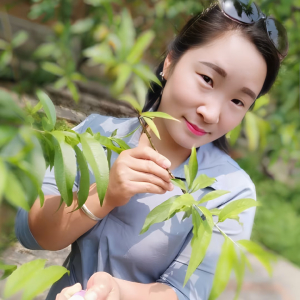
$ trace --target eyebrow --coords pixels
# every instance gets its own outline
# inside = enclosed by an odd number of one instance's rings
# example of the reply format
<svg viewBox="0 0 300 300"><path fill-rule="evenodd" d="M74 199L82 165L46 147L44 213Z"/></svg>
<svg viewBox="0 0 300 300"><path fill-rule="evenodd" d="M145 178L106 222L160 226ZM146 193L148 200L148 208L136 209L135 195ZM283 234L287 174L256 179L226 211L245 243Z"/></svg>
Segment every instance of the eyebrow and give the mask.
<svg viewBox="0 0 300 300"><path fill-rule="evenodd" d="M211 68L217 72L220 75L225 78L227 75L226 71L220 67L212 63L208 62L198 61L201 63ZM241 90L241 91L249 96L254 100L256 100L256 94L250 89L246 87L243 87Z"/></svg>

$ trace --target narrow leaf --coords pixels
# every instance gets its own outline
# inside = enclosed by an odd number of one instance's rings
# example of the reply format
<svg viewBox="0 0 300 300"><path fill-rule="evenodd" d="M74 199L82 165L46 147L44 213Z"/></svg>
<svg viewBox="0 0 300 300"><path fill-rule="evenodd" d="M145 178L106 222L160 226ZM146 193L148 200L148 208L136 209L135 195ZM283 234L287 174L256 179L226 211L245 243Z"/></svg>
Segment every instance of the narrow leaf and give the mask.
<svg viewBox="0 0 300 300"><path fill-rule="evenodd" d="M150 212L147 216L145 220L144 224L140 233L141 234L145 233L150 227L152 225L156 223L162 222L168 219L168 217L170 213L171 208L174 202L179 196L174 196L157 206L152 210Z"/></svg>
<svg viewBox="0 0 300 300"><path fill-rule="evenodd" d="M215 190L217 191L213 191L208 193L198 202L199 204L213 200L222 196L231 192L227 191L221 190Z"/></svg>
<svg viewBox="0 0 300 300"><path fill-rule="evenodd" d="M246 260L245 262L246 257L244 253L241 251L239 251L239 256L237 253L233 253L235 254L234 257L233 268L236 275L237 285L236 293L235 296L234 300L238 300L242 287L245 273Z"/></svg>
<svg viewBox="0 0 300 300"><path fill-rule="evenodd" d="M214 208L209 210L210 211L212 215L214 215L218 216L220 214L221 210L221 209Z"/></svg>
<svg viewBox="0 0 300 300"><path fill-rule="evenodd" d="M117 138L111 138L111 140L112 140L118 144L123 150L126 150L131 149L127 144L126 142L121 139Z"/></svg>
<svg viewBox="0 0 300 300"><path fill-rule="evenodd" d="M54 63L49 62L46 62L42 63L42 68L46 71L50 73L60 77L61 76L63 76L65 72L61 67Z"/></svg>
<svg viewBox="0 0 300 300"><path fill-rule="evenodd" d="M193 196L187 193L185 194L184 194L175 199L175 201L173 202L169 212L169 216L170 218L172 214L173 215L183 209L183 207L189 207L197 203L193 197Z"/></svg>
<svg viewBox="0 0 300 300"><path fill-rule="evenodd" d="M141 116L152 118L159 117L157 118L161 118L173 120L180 122L179 120L173 117L166 113L162 112L144 112L140 114L142 115Z"/></svg>
<svg viewBox="0 0 300 300"><path fill-rule="evenodd" d="M216 271L214 277L212 289L209 298L209 300L214 300L218 298L224 290L229 280L231 272L232 272L233 264L233 257L232 253L234 250L234 246L232 241L227 237L225 237L225 239L218 262L217 263Z"/></svg>
<svg viewBox="0 0 300 300"><path fill-rule="evenodd" d="M5 265L1 263L0 264L0 270L3 270L4 272L1 278L0 279L1 280L5 279L6 278L12 274L17 268L17 266L15 265Z"/></svg>
<svg viewBox="0 0 300 300"><path fill-rule="evenodd" d="M215 178L211 178L204 174L200 174L194 181L191 188L190 193L192 193L200 189L203 189L207 187L212 185L216 180Z"/></svg>
<svg viewBox="0 0 300 300"><path fill-rule="evenodd" d="M213 224L212 220L208 222L208 219L203 220L197 209L194 206L192 210L193 233L193 237L191 241L192 251L189 263L184 282L184 286L191 276L193 274L204 258L212 236Z"/></svg>
<svg viewBox="0 0 300 300"><path fill-rule="evenodd" d="M42 91L43 90L38 90L36 93L39 99L43 106L43 108L46 114L52 128L51 127L51 131L54 127L56 122L56 114L55 107L53 103L47 94Z"/></svg>
<svg viewBox="0 0 300 300"><path fill-rule="evenodd" d="M147 117L142 118L144 119L146 123L147 123L154 134L160 139L160 136L157 128L155 124L152 120L153 119L151 119Z"/></svg>
<svg viewBox="0 0 300 300"><path fill-rule="evenodd" d="M82 152L78 146L76 145L74 148L76 155L78 166L80 171L80 175L79 190L77 194L78 198L78 208L81 208L82 206L85 202L89 194L90 180L88 165L86 160Z"/></svg>
<svg viewBox="0 0 300 300"><path fill-rule="evenodd" d="M191 182L190 179L189 174L189 170L188 165L184 165L184 170L185 176L187 187L188 190L188 186L189 188Z"/></svg>
<svg viewBox="0 0 300 300"><path fill-rule="evenodd" d="M115 152L119 154L123 151L122 149L117 147L112 143L111 139L110 139L105 136L102 136L99 132L95 134L94 137L99 143L109 149L110 149Z"/></svg>
<svg viewBox="0 0 300 300"><path fill-rule="evenodd" d="M105 195L107 189L109 176L109 168L106 155L103 148L97 140L88 133L84 133L80 135L83 152L84 155L92 169L95 179L97 187L98 196L100 201L101 206L102 206Z"/></svg>
<svg viewBox="0 0 300 300"><path fill-rule="evenodd" d="M226 205L222 210L219 216L219 222L222 222L228 218L231 218L239 214L245 210L250 208L252 207L259 206L259 203L253 199L247 198L243 198L245 199L241 199L233 201Z"/></svg>
<svg viewBox="0 0 300 300"><path fill-rule="evenodd" d="M15 36L14 36L12 40L12 44L13 48L16 48L20 46L25 43L28 38L28 33L26 31L22 30L22 31L17 32Z"/></svg>
<svg viewBox="0 0 300 300"><path fill-rule="evenodd" d="M40 101L32 108L31 113L31 114L35 114L37 112L44 107L43 106L43 105Z"/></svg>
<svg viewBox="0 0 300 300"><path fill-rule="evenodd" d="M74 183L76 175L76 159L74 149L69 144L65 142L65 137L63 133L64 132L55 131L51 132L53 139L55 152L54 167L55 178L57 186L62 197L67 206L71 205L73 201L73 194L72 190Z"/></svg>
<svg viewBox="0 0 300 300"><path fill-rule="evenodd" d="M184 182L182 180L178 179L174 178L176 179L171 179L171 181L174 185L178 187L182 190L186 191L186 187Z"/></svg>
<svg viewBox="0 0 300 300"><path fill-rule="evenodd" d="M247 112L245 116L245 130L248 141L248 147L250 151L253 151L257 149L258 148L259 140L260 133L259 132L258 124L256 119L256 115L252 112Z"/></svg>
<svg viewBox="0 0 300 300"><path fill-rule="evenodd" d="M111 167L111 162L112 150L111 149L107 149L107 158L109 169L110 171Z"/></svg>
<svg viewBox="0 0 300 300"><path fill-rule="evenodd" d="M161 86L161 82L160 81L152 71L147 66L140 64L138 64L133 67L133 72L139 76L146 82L148 83L150 80L155 82L156 83L160 86Z"/></svg>

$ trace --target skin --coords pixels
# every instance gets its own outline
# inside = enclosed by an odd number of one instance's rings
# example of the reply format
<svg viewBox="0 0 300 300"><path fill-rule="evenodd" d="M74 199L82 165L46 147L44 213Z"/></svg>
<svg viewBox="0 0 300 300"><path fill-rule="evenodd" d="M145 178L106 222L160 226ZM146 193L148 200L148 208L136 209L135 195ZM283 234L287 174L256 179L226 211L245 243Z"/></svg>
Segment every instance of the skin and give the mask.
<svg viewBox="0 0 300 300"><path fill-rule="evenodd" d="M267 72L267 67L263 58L253 44L238 32L230 32L206 45L189 50L180 58L171 73L171 55L166 58L163 70L166 81L161 103L158 110L165 112L180 120L181 123L163 119L154 119L161 136L161 141L151 132L152 139L159 153L150 148L150 144L145 134L141 135L138 147L122 152L113 165L110 174L109 184L103 207L99 207L99 202L96 195L95 186L91 186L90 195L86 204L97 217L104 217L115 207L126 204L132 196L138 193L158 193L162 194L172 189L166 168L174 169L187 159L190 154L192 146L200 147L217 139L236 127L242 120L262 88ZM60 196L47 196L44 207L40 209L38 200L29 213L29 226L35 238L46 249L54 250L63 248L73 242L84 233L96 224L79 210L68 214L75 207L67 208L63 206L54 214L60 201ZM117 279L104 272L97 272L89 280L86 300L138 300L142 299L151 300L177 300L176 293L169 287L160 283L144 284ZM200 137L194 134L188 129L185 119L204 130L208 133ZM75 287L65 288L57 297L57 300L69 299ZM211 63L220 66L227 74L226 78L211 68ZM240 90L245 87L253 91L254 98ZM76 203L76 193L74 199Z"/></svg>

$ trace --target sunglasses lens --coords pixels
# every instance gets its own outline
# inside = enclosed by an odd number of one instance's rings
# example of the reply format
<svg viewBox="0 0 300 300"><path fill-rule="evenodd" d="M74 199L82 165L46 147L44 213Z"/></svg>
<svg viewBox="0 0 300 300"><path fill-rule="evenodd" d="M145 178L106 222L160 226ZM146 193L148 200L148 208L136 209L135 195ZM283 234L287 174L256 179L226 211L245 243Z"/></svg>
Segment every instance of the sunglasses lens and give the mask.
<svg viewBox="0 0 300 300"><path fill-rule="evenodd" d="M272 18L267 18L266 21L266 28L269 36L271 40L275 46L282 56L286 57L288 50L288 44L287 33L283 25L276 20Z"/></svg>
<svg viewBox="0 0 300 300"><path fill-rule="evenodd" d="M257 21L260 17L260 12L257 6L250 0L222 0L221 5L223 10L229 17L246 24L251 24Z"/></svg>

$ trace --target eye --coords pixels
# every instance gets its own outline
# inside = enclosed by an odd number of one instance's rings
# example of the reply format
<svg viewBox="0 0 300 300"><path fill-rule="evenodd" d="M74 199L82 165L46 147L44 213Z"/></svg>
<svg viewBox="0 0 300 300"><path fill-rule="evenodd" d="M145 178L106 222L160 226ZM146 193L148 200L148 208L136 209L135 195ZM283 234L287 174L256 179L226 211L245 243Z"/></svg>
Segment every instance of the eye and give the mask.
<svg viewBox="0 0 300 300"><path fill-rule="evenodd" d="M205 75L198 74L204 79L205 82L212 86L213 86L213 82L211 78Z"/></svg>
<svg viewBox="0 0 300 300"><path fill-rule="evenodd" d="M244 103L241 101L237 99L233 99L232 102L236 104L238 106L244 106Z"/></svg>

